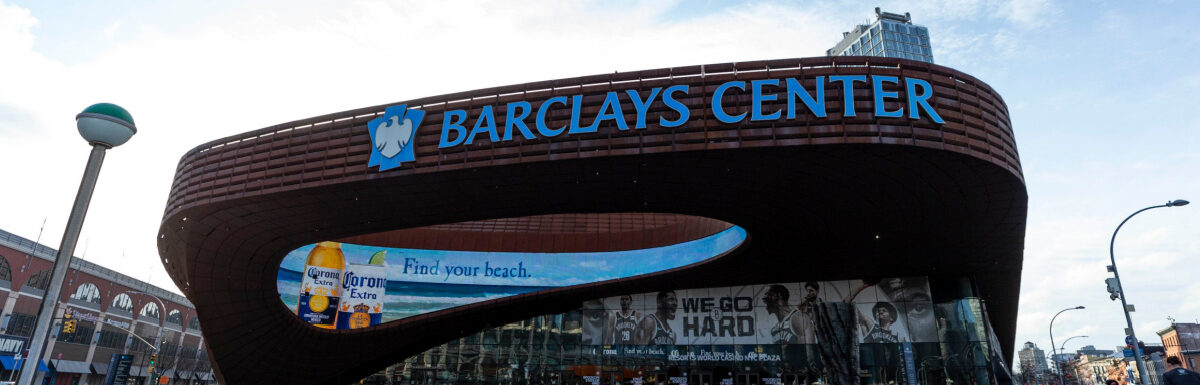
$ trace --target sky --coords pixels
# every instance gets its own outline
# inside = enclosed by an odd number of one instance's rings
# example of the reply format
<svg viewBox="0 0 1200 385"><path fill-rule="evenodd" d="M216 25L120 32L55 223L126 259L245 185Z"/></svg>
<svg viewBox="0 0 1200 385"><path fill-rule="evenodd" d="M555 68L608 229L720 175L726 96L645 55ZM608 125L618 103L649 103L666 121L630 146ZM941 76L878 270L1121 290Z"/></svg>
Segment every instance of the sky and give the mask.
<svg viewBox="0 0 1200 385"><path fill-rule="evenodd" d="M1009 107L1030 196L1016 344L1031 341L1048 350L1050 318L1060 309L1082 305L1088 309L1063 313L1054 324L1056 341L1080 334L1066 349L1088 344L1109 350L1122 343L1124 322L1119 303L1110 301L1104 285L1108 240L1117 224L1135 210L1181 198L1200 202L1200 119L1193 112L1200 108L1200 34L1193 32L1200 8L1188 1L1121 2L993 1L797 1L775 2L707 1L506 1L502 2L262 1L145 1L65 2L0 0L0 173L7 181L0 190L0 228L57 248L89 149L74 129L73 116L89 105L100 101L121 104L133 114L140 132L126 144L109 151L76 252L88 260L177 292L157 256L155 237L177 162L186 151L207 141L297 119L439 94L548 79L685 65L824 55L852 25L870 20L876 5L889 12L911 12L914 22L929 27L935 62L971 74L996 88ZM1115 251L1139 336L1154 343L1170 317L1185 323L1200 317L1200 205L1150 210L1131 220L1120 232Z"/></svg>

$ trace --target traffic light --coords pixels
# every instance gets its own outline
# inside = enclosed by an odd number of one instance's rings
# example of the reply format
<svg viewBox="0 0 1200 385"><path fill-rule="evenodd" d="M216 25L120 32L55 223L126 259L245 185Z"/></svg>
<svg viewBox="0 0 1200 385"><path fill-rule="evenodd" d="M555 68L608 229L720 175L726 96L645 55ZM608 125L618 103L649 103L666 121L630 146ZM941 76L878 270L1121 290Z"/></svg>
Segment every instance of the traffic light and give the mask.
<svg viewBox="0 0 1200 385"><path fill-rule="evenodd" d="M155 365L157 360L157 354L152 354L150 357L149 366L148 364L149 370L149 372L154 373L155 369Z"/></svg>
<svg viewBox="0 0 1200 385"><path fill-rule="evenodd" d="M1120 292L1121 290L1119 285L1117 282L1116 278L1106 278L1105 282L1107 286L1107 290L1110 294L1110 300L1115 300L1120 298Z"/></svg>
<svg viewBox="0 0 1200 385"><path fill-rule="evenodd" d="M63 325L62 332L68 334L74 333L76 329L76 325L77 321L73 319L68 319Z"/></svg>

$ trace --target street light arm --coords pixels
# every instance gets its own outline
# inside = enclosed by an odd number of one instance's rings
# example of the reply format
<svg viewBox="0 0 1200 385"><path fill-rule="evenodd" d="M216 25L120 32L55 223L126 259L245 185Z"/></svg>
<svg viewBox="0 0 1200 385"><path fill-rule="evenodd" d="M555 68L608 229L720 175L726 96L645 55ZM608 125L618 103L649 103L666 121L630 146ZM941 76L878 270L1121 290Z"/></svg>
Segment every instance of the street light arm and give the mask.
<svg viewBox="0 0 1200 385"><path fill-rule="evenodd" d="M1065 345L1071 340L1077 338L1086 338L1089 336L1083 335L1081 336L1073 336L1065 340L1063 344L1061 344L1059 350L1060 352L1065 351Z"/></svg>
<svg viewBox="0 0 1200 385"><path fill-rule="evenodd" d="M159 303L161 310L159 311L160 319L160 330L164 326L165 322L165 318L166 308L165 303L162 299L155 295L146 292L134 290L125 290L123 293L141 294L150 297L154 299Z"/></svg>
<svg viewBox="0 0 1200 385"><path fill-rule="evenodd" d="M1140 213L1151 209L1165 207L1171 207L1170 203L1167 204L1157 205L1144 208L1133 213L1123 220L1118 226L1111 237L1110 244L1110 259L1111 265L1114 271L1114 275L1116 274L1115 253L1114 255L1115 237L1119 231L1128 220ZM1123 289L1122 291L1122 298L1123 296Z"/></svg>
<svg viewBox="0 0 1200 385"><path fill-rule="evenodd" d="M1066 308L1061 310L1053 316L1049 326L1049 330L1051 342L1051 362L1055 362L1055 371L1059 378L1059 383L1062 384L1061 371L1058 367L1058 363L1054 361L1054 357L1057 353L1056 347L1053 336L1053 324L1057 317L1061 314L1066 311L1073 310L1080 310L1086 308L1083 306L1075 306L1077 307Z"/></svg>

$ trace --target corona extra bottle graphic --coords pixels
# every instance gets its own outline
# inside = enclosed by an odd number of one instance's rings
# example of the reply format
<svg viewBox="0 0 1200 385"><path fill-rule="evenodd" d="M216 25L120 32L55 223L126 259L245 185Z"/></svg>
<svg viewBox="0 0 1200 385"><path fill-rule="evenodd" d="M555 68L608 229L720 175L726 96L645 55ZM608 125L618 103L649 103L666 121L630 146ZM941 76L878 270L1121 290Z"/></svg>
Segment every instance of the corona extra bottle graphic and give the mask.
<svg viewBox="0 0 1200 385"><path fill-rule="evenodd" d="M305 264L297 313L300 318L318 327L331 329L335 328L337 314L342 294L342 278L345 267L345 257L338 242L320 242L308 254Z"/></svg>
<svg viewBox="0 0 1200 385"><path fill-rule="evenodd" d="M372 255L367 264L350 263L346 267L342 282L343 296L337 319L337 329L356 329L370 327L380 323L386 294L387 275L386 264L386 251L378 251Z"/></svg>

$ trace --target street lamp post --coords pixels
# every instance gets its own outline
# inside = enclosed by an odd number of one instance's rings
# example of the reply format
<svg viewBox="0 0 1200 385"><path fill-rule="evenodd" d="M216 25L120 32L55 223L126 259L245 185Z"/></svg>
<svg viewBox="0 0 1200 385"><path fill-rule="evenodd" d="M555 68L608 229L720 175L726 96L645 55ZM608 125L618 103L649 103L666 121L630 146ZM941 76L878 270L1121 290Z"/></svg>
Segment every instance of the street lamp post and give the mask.
<svg viewBox="0 0 1200 385"><path fill-rule="evenodd" d="M1049 331L1050 335L1052 352L1051 357L1051 362L1055 363L1055 371L1058 377L1058 381L1060 385L1063 384L1061 370L1058 365L1054 358L1057 352L1056 347L1053 336L1053 324L1056 318L1061 314L1066 311L1073 310L1081 310L1086 308L1082 305L1076 307L1068 308L1061 310L1052 317L1050 324Z"/></svg>
<svg viewBox="0 0 1200 385"><path fill-rule="evenodd" d="M1060 355L1061 354L1066 354L1061 352L1065 352L1065 345L1071 340L1077 338L1087 338L1090 336L1084 335L1080 335L1078 336L1074 336L1070 337L1064 341L1064 343L1059 346Z"/></svg>
<svg viewBox="0 0 1200 385"><path fill-rule="evenodd" d="M153 298L159 303L160 307L159 311L160 323L159 323L152 354L156 355L160 352L163 330L165 327L165 318L167 309L163 300L157 296L146 292L139 291L127 290L126 293L141 294ZM150 373L147 373L147 378L145 384L151 384L153 380ZM136 335L136 332L130 332Z"/></svg>
<svg viewBox="0 0 1200 385"><path fill-rule="evenodd" d="M1061 354L1065 354L1065 346L1070 340L1077 338L1086 338L1089 336L1083 335L1079 336L1074 336L1070 337L1064 341L1064 343L1060 345L1058 350L1063 353L1058 353ZM1065 382L1061 385L1066 385ZM1061 372L1061 368L1060 366L1060 370ZM1078 374L1077 372L1076 370L1076 374Z"/></svg>
<svg viewBox="0 0 1200 385"><path fill-rule="evenodd" d="M104 158L106 150L124 144L137 132L130 113L117 105L106 103L99 103L88 107L76 117L78 131L83 138L88 141L92 148L63 237L58 250L50 283L43 298L34 333L30 339L30 360L41 360L62 288L65 278ZM25 365L21 374L19 384L31 385L38 369L36 365Z"/></svg>
<svg viewBox="0 0 1200 385"><path fill-rule="evenodd" d="M1138 345L1138 339L1134 330L1126 299L1125 292L1121 283L1115 260L1114 248L1116 235L1124 224L1133 217L1140 213L1154 208L1183 206L1189 204L1186 200L1178 199L1164 204L1147 207L1137 211L1125 218L1118 226L1114 232L1110 241L1110 258L1111 264L1109 268L1114 275L1125 318L1127 322L1128 333L1132 340L1132 348L1134 352L1136 365L1139 373L1138 375L1140 384L1147 384L1144 365L1141 361L1141 351Z"/></svg>

